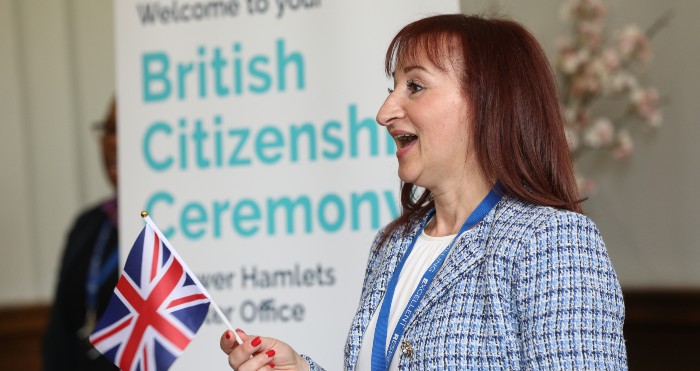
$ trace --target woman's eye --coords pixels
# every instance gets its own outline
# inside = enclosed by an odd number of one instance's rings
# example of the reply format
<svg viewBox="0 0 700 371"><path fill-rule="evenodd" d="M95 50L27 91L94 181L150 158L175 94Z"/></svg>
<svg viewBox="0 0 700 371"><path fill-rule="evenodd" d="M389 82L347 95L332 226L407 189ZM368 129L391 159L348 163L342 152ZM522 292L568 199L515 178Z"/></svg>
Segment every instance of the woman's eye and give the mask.
<svg viewBox="0 0 700 371"><path fill-rule="evenodd" d="M412 93L416 93L424 89L423 88L420 84L419 84L412 80L410 80L407 82L407 86L410 92Z"/></svg>

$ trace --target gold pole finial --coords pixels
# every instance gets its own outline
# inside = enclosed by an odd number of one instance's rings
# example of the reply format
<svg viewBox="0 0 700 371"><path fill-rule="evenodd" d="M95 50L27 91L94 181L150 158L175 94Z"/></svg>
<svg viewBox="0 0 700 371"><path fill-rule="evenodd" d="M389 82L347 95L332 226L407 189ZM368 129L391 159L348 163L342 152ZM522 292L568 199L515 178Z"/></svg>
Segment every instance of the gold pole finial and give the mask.
<svg viewBox="0 0 700 371"><path fill-rule="evenodd" d="M148 212L144 210L140 212L140 214L142 218L144 218L148 217Z"/></svg>

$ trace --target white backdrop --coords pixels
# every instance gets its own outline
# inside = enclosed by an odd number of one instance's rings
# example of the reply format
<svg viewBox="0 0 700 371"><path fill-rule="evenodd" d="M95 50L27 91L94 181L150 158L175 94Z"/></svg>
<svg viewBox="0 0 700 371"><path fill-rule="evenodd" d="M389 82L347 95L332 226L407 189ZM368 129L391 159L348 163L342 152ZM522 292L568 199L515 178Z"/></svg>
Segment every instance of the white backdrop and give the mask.
<svg viewBox="0 0 700 371"><path fill-rule="evenodd" d="M281 338L330 369L342 369L343 345L359 295L368 249L376 230L399 213L394 141L373 120L390 84L383 72L383 55L391 38L405 23L432 13L458 12L458 1L392 0L379 1L263 0L191 1L133 1L115 1L116 27L117 88L119 104L119 157L122 258L142 227L138 212L145 208L236 326L252 334L264 334ZM218 349L218 338L225 328L212 313L174 368L183 370L204 369L227 369L227 362Z"/></svg>

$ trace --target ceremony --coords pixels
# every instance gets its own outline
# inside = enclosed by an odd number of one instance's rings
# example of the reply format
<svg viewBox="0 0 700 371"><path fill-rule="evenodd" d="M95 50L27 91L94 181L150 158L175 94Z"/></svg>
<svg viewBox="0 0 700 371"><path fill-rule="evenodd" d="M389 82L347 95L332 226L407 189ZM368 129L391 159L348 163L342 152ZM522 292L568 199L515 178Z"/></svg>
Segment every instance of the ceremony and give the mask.
<svg viewBox="0 0 700 371"><path fill-rule="evenodd" d="M0 361L7 370L237 370L370 370L694 370L700 335L699 202L693 193L700 176L695 160L700 156L700 124L695 108L700 75L691 72L700 62L696 1L570 0L357 0L0 0L0 73L3 182L1 196L8 215L0 230L5 258L0 261Z"/></svg>

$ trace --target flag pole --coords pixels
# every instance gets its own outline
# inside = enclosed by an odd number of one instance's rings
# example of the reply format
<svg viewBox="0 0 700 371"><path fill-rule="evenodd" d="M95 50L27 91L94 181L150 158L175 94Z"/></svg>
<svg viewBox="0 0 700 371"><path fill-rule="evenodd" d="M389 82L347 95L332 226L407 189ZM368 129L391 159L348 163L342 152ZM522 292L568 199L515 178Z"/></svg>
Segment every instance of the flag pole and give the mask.
<svg viewBox="0 0 700 371"><path fill-rule="evenodd" d="M234 335L236 340L239 345L243 343L242 339L234 329L228 319L223 313L210 294L201 283L193 272L191 272L177 252L149 216L148 212L144 210L145 211L141 211L140 215L144 220L165 244L171 251L175 258L179 260L184 265L186 270L191 274L191 278L197 286L209 299L211 304L218 315Z"/></svg>

